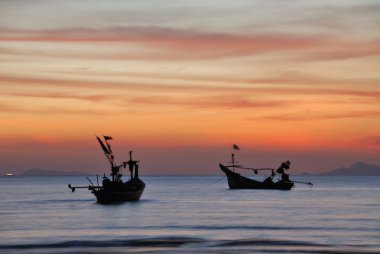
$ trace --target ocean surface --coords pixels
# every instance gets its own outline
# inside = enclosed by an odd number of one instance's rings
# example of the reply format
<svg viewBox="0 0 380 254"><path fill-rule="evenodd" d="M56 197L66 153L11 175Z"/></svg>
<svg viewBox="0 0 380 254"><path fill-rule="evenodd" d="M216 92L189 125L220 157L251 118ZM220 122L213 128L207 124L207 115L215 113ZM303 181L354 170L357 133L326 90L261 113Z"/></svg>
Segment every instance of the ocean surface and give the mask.
<svg viewBox="0 0 380 254"><path fill-rule="evenodd" d="M291 191L269 190L228 190L227 179L220 176L195 177L153 176L141 176L147 186L140 202L105 205L97 204L95 198L87 189L79 189L72 193L66 185L88 185L87 180L82 176L64 177L0 177L0 253L157 253L329 253L380 253L380 177L293 177L294 180L314 182L314 188L299 184ZM96 177L90 178L96 182Z"/></svg>

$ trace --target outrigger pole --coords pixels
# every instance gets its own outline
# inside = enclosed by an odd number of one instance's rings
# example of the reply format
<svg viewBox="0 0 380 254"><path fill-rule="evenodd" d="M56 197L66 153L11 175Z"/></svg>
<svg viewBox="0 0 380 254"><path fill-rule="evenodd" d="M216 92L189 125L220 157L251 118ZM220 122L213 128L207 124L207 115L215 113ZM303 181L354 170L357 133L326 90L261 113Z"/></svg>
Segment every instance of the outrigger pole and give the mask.
<svg viewBox="0 0 380 254"><path fill-rule="evenodd" d="M295 181L292 180L292 182L304 184L307 184L311 189L313 187L313 183L309 182Z"/></svg>
<svg viewBox="0 0 380 254"><path fill-rule="evenodd" d="M78 187L78 189L81 188L85 188L89 190L96 189L101 189L104 187L98 186L90 186L92 185L84 186L71 186L71 184L68 184L68 186L72 191L73 193Z"/></svg>

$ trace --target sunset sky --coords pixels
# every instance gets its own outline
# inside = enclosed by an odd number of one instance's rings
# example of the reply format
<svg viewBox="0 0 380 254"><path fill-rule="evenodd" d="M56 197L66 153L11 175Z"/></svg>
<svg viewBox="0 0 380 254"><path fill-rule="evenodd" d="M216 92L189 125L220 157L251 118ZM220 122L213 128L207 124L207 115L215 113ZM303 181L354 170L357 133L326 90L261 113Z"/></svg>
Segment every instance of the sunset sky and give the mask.
<svg viewBox="0 0 380 254"><path fill-rule="evenodd" d="M228 162L232 143L240 145L238 160L245 165L255 167L278 167L283 160L291 160L293 174L305 172L314 173L350 165L359 160L380 165L380 2L367 0L343 1L217 0L192 1L178 0L103 1L89 0L0 0L0 173L19 173L30 168L73 170L96 173L108 171L107 162L94 136L108 135L114 138L112 142L118 161L127 158L128 150L134 150L136 158L141 160L141 174L219 174L218 162Z"/></svg>

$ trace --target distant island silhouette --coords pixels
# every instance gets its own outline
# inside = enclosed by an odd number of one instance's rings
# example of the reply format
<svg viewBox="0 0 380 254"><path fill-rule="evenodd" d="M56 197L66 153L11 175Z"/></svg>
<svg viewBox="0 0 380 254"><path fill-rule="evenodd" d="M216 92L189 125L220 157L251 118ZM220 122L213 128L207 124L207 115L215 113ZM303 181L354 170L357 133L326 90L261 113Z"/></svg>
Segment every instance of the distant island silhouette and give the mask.
<svg viewBox="0 0 380 254"><path fill-rule="evenodd" d="M363 162L356 162L350 167L341 167L334 170L329 171L318 174L316 175L325 176L380 176L380 166Z"/></svg>
<svg viewBox="0 0 380 254"><path fill-rule="evenodd" d="M21 174L19 175L26 176L72 176L81 175L79 176L90 175L87 173L75 171L71 171L55 170L51 170L35 168L33 169L29 169L24 172Z"/></svg>

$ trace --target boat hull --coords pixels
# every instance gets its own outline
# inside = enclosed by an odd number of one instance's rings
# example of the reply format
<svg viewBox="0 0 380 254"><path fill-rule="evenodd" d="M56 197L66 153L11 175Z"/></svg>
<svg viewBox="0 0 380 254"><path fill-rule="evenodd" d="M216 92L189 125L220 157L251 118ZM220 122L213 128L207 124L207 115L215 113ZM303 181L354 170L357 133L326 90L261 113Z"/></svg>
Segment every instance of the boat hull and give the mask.
<svg viewBox="0 0 380 254"><path fill-rule="evenodd" d="M104 189L98 190L94 190L92 191L96 198L98 203L110 203L127 202L131 202L140 200L140 198L144 192L145 186L141 189L136 191L131 192L127 192L107 191L102 190Z"/></svg>
<svg viewBox="0 0 380 254"><path fill-rule="evenodd" d="M240 174L232 171L225 166L221 164L219 164L220 168L226 175L228 180L228 184L230 189L271 189L286 190L290 190L294 185L294 183L289 181L267 182L261 182L256 180L241 176Z"/></svg>

